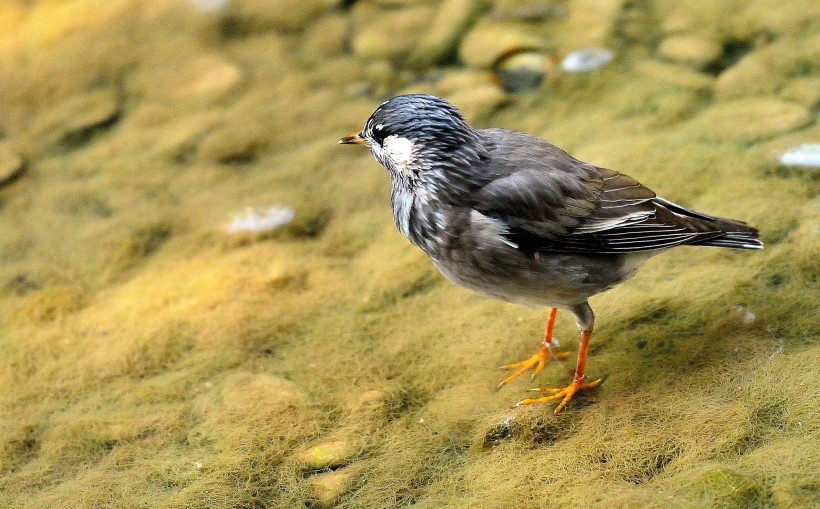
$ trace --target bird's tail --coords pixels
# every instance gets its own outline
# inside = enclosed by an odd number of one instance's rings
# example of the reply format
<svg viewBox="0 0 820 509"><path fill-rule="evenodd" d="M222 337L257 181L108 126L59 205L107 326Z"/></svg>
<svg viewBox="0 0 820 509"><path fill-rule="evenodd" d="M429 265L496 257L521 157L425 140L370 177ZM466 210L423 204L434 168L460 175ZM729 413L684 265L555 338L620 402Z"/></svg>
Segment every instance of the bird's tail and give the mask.
<svg viewBox="0 0 820 509"><path fill-rule="evenodd" d="M741 221L724 218L714 217L694 211L660 198L656 198L664 207L677 214L687 216L695 222L701 222L710 229L715 229L719 230L715 235L693 240L689 245L756 250L763 249L764 245L760 239L758 230Z"/></svg>

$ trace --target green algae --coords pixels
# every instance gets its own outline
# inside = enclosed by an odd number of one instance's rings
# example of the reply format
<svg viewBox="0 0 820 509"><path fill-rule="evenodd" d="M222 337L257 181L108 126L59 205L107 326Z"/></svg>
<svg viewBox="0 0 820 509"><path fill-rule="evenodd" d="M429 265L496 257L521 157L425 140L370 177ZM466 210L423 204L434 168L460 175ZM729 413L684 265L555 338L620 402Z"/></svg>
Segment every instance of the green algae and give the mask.
<svg viewBox="0 0 820 509"><path fill-rule="evenodd" d="M450 38L417 29L420 11L435 12L430 1L416 7L387 62L354 55L353 37L372 15L400 19L403 2L273 2L268 8L238 1L223 13L195 14L185 2L70 1L0 5L0 112L0 137L26 157L26 172L0 189L0 505L4 507L350 507L804 507L820 504L820 391L818 387L818 179L810 172L785 171L777 162L779 152L817 139L817 24L813 2L632 2L581 0L560 3L566 14L533 21L509 20L511 30L534 38L555 57L586 45L605 45L620 51L614 63L593 73L567 76L553 71L538 89L484 103L469 89L493 87L485 71L444 68L405 70L399 56L416 42ZM477 123L533 132L592 162L625 171L668 198L710 213L743 219L759 227L767 249L758 253L682 248L652 259L634 280L592 300L598 319L587 369L606 382L555 417L546 406L510 409L529 386L560 386L570 377L571 363L551 363L536 381L520 380L498 392L496 367L529 356L537 346L546 312L489 301L452 286L396 232L391 220L387 177L368 154L335 146L337 138L359 127L383 96L409 89L443 93L472 106ZM232 215L249 206L293 206L297 219L281 231L257 236L229 236L224 229ZM724 56L707 66L663 63L658 43L676 35L696 37L721 44ZM560 312L556 332L563 350L574 351L579 338L571 318ZM469 10L507 24L488 2ZM382 40L385 23L373 23L364 34ZM737 306L756 316L747 324Z"/></svg>

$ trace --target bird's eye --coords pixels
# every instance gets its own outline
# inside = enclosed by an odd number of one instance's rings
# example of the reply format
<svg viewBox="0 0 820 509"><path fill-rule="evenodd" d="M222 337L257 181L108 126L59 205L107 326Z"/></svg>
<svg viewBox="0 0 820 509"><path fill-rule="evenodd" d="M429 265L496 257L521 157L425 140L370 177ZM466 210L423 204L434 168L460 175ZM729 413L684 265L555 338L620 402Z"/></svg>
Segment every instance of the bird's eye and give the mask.
<svg viewBox="0 0 820 509"><path fill-rule="evenodd" d="M372 136L374 140L380 144L382 143L387 134L385 128L385 126L381 124L378 124L373 127L372 132Z"/></svg>

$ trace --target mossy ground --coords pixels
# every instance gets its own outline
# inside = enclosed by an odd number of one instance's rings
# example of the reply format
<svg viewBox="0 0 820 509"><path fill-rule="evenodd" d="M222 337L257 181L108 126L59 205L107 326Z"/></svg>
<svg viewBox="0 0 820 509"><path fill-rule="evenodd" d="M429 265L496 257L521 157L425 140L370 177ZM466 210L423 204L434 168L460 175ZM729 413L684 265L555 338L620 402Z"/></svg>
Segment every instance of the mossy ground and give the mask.
<svg viewBox="0 0 820 509"><path fill-rule="evenodd" d="M598 317L587 369L606 382L555 417L548 406L509 409L531 387L566 384L572 365L550 365L536 381L519 380L498 392L496 366L527 357L537 348L546 312L489 301L451 285L395 231L390 214L387 177L367 153L334 144L339 137L359 127L383 97L365 94L374 66L349 53L348 44L306 39L345 36L253 22L258 13L196 15L185 2L8 2L0 7L0 132L26 159L25 174L0 190L0 507L132 508L379 507L806 507L820 505L820 338L818 332L820 209L817 173L780 168L775 157L789 146L819 141L816 95L799 87L817 82L818 7L812 2L632 2L620 6L609 41L620 53L615 63L593 74L552 76L539 90L510 97L508 105L480 122L539 134L579 157L624 171L670 199L710 213L743 219L759 227L767 248L760 253L684 248L653 258L634 280L592 300ZM727 48L717 76L651 60L661 32L706 31ZM294 206L298 220L282 231L263 237L229 237L223 226L244 206ZM767 106L797 97L811 117L785 129L726 106L760 99ZM578 333L568 316L559 314L557 333L563 349L575 350ZM426 75L401 71L394 80L401 87L427 89ZM325 442L341 457L326 468L311 467ZM341 5L321 15L335 23L351 14ZM588 2L565 2L571 22ZM323 55L304 54L305 48L322 48Z"/></svg>

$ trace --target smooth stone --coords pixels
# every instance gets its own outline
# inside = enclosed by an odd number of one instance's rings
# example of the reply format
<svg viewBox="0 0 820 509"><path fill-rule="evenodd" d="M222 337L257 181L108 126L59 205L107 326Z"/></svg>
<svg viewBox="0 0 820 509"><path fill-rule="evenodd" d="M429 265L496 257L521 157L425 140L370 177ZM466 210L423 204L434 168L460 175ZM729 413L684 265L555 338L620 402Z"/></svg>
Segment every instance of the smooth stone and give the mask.
<svg viewBox="0 0 820 509"><path fill-rule="evenodd" d="M209 13L213 12L217 12L225 8L228 4L230 0L189 0L192 6L199 11Z"/></svg>
<svg viewBox="0 0 820 509"><path fill-rule="evenodd" d="M224 404L228 409L239 412L256 409L262 406L272 409L284 409L291 406L303 406L307 404L308 398L306 392L295 383L286 379L269 375L241 372L230 375L225 381L225 385L221 392L221 396Z"/></svg>
<svg viewBox="0 0 820 509"><path fill-rule="evenodd" d="M659 56L664 59L677 63L691 66L697 69L702 69L721 58L723 50L721 45L714 41L707 39L691 35L677 35L668 37L662 41L657 50Z"/></svg>
<svg viewBox="0 0 820 509"><path fill-rule="evenodd" d="M9 143L5 141L0 141L0 187L11 183L21 175L24 169L24 161L21 155L11 147Z"/></svg>
<svg viewBox="0 0 820 509"><path fill-rule="evenodd" d="M226 229L228 233L236 234L249 233L254 234L267 233L277 229L290 223L295 218L295 211L289 207L274 206L267 208L248 208L241 214L236 215Z"/></svg>
<svg viewBox="0 0 820 509"><path fill-rule="evenodd" d="M476 87L471 89L463 90L457 92L446 96L446 99L457 107L462 113L467 121L471 123L482 120L495 111L509 100L506 94L498 87L490 84Z"/></svg>
<svg viewBox="0 0 820 509"><path fill-rule="evenodd" d="M738 61L719 75L715 87L715 96L720 99L729 99L752 96L777 95L794 79L800 77L816 77L816 72L812 74L810 70L817 68L817 62L820 62L820 35L802 39L800 44L796 44L790 39L777 40L758 48L753 48Z"/></svg>
<svg viewBox="0 0 820 509"><path fill-rule="evenodd" d="M820 144L803 144L799 146L788 150L782 154L779 160L782 165L787 166L794 166L812 168L820 168Z"/></svg>
<svg viewBox="0 0 820 509"><path fill-rule="evenodd" d="M566 9L567 15L551 23L550 41L558 50L562 52L579 47L599 47L607 45L615 34L615 27L621 23L623 8L625 0L569 0L561 3Z"/></svg>
<svg viewBox="0 0 820 509"><path fill-rule="evenodd" d="M779 97L789 101L798 103L808 108L814 108L820 105L820 76L801 76L793 78L780 90Z"/></svg>
<svg viewBox="0 0 820 509"><path fill-rule="evenodd" d="M81 136L82 132L104 125L116 119L120 112L120 102L116 91L105 89L90 92L68 98L53 109L49 110L36 120L33 130L36 136L47 143L59 141L69 141L73 138Z"/></svg>
<svg viewBox="0 0 820 509"><path fill-rule="evenodd" d="M308 483L311 489L313 496L312 502L317 506L321 508L329 508L333 506L345 495L350 491L361 471L361 468L348 467L338 470L314 475L309 478Z"/></svg>
<svg viewBox="0 0 820 509"><path fill-rule="evenodd" d="M405 58L413 51L433 16L433 7L425 5L420 5L398 10L377 9L372 7L362 10L355 15L359 18L369 18L366 23L356 25L360 27L353 36L352 47L354 54L367 59L375 59L390 60L403 63Z"/></svg>
<svg viewBox="0 0 820 509"><path fill-rule="evenodd" d="M422 67L440 62L456 51L459 39L463 36L470 22L479 14L482 4L477 0L444 0L438 8L429 29L421 39L411 55L411 62L414 66Z"/></svg>
<svg viewBox="0 0 820 509"><path fill-rule="evenodd" d="M612 51L601 48L588 48L575 51L566 56L562 61L560 65L562 70L569 73L589 72L600 68L608 64L613 60L615 55Z"/></svg>
<svg viewBox="0 0 820 509"><path fill-rule="evenodd" d="M684 65L658 62L653 60L636 62L635 67L638 73L657 81L680 88L697 91L709 91L714 85L714 78L709 75L701 73Z"/></svg>
<svg viewBox="0 0 820 509"><path fill-rule="evenodd" d="M464 69L460 70L448 70L439 80L436 84L436 88L439 95L451 95L464 91L490 85L497 87L497 83L494 79L492 73L484 70Z"/></svg>
<svg viewBox="0 0 820 509"><path fill-rule="evenodd" d="M324 11L337 6L340 2L336 0L281 0L271 1L249 0L232 0L230 9L239 15L250 20L251 24L263 27L271 27L281 30L299 30Z"/></svg>
<svg viewBox="0 0 820 509"><path fill-rule="evenodd" d="M459 48L459 59L469 67L478 68L489 68L506 55L526 50L545 50L545 42L540 38L520 30L499 23L486 20L482 20L471 30L467 34L462 41Z"/></svg>
<svg viewBox="0 0 820 509"><path fill-rule="evenodd" d="M544 54L536 52L521 52L502 59L494 68L495 73L498 78L507 92L518 92L539 87L546 75L547 58Z"/></svg>
<svg viewBox="0 0 820 509"><path fill-rule="evenodd" d="M360 448L348 440L340 439L317 444L312 446L303 453L301 457L302 462L308 469L317 470L340 467L350 462L359 452Z"/></svg>
<svg viewBox="0 0 820 509"><path fill-rule="evenodd" d="M174 95L185 97L217 98L225 96L238 86L242 78L242 72L235 64L214 56L205 56L191 62L188 69L189 79L180 84L174 91Z"/></svg>
<svg viewBox="0 0 820 509"><path fill-rule="evenodd" d="M523 4L520 0L494 1L494 9L491 15L492 18L498 20L509 20L529 22L541 22L552 19L561 18L567 16L568 10L563 6L556 3L535 3Z"/></svg>
<svg viewBox="0 0 820 509"><path fill-rule="evenodd" d="M700 126L703 136L707 139L719 141L736 141L749 142L768 138L800 128L808 124L814 120L813 115L803 106L773 99L756 99L748 98L718 104L705 111L693 121Z"/></svg>
<svg viewBox="0 0 820 509"><path fill-rule="evenodd" d="M256 157L257 151L266 144L266 129L253 120L239 117L235 123L228 120L228 124L219 127L209 132L197 145L197 151L205 160L223 164L239 164L252 162ZM242 125L242 129L237 129L236 125Z"/></svg>

